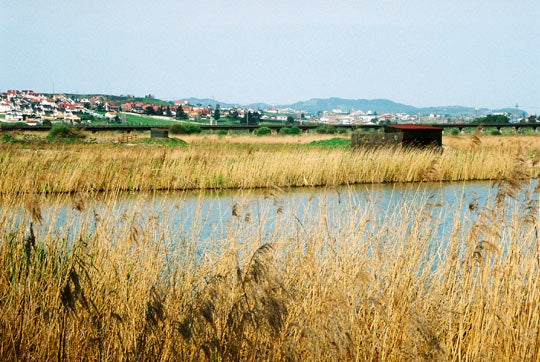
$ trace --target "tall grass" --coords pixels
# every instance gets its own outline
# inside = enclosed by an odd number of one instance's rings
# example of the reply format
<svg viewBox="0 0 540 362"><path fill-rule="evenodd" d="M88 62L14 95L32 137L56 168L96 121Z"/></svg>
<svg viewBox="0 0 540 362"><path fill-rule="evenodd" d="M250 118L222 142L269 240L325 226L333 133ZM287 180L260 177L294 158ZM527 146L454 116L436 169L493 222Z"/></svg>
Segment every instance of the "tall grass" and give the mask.
<svg viewBox="0 0 540 362"><path fill-rule="evenodd" d="M523 180L537 176L536 139L471 136L448 138L446 151L358 150L352 151L304 146L305 138L287 138L287 144L276 145L271 137L248 145L233 139L201 136L188 139L190 148L175 148L154 146L60 145L2 144L0 148L0 360L271 360L538 360L540 348L540 273L538 241L538 189L521 195L518 190ZM364 206L354 201L327 208L322 202L315 215L301 216L300 210L282 208L281 201L284 186L338 185L368 182L398 182L478 179L499 180L489 201L452 204L424 197L381 212L374 199ZM251 215L240 202L230 206L230 219L224 222L225 231L204 242L202 232L207 216L201 206L194 210L192 220L171 224L165 221L181 212L182 204L158 214L144 211L148 196L142 193L128 206L120 197L120 191L268 187L268 197L274 200L274 226L259 221L271 215ZM73 206L67 214L47 201L47 193L69 193L56 196ZM440 236L441 208L450 209L455 217ZM102 207L96 207L91 198L102 190Z"/></svg>
<svg viewBox="0 0 540 362"><path fill-rule="evenodd" d="M492 146L476 137L466 139L466 147L451 147L442 152L426 150L362 150L352 151L341 148L310 147L300 144L255 142L248 144L224 138L202 136L188 139L189 147L160 147L156 145L112 145L108 144L36 145L2 144L0 148L0 193L13 194L40 192L54 193L103 191L112 192L127 190L169 190L280 187L339 185L362 183L474 180L491 180L502 177L507 178L513 174L517 158L521 161L522 176L537 177L538 168L533 158L536 150L525 151L520 142L510 142L505 146ZM272 140L287 138L273 136Z"/></svg>
<svg viewBox="0 0 540 362"><path fill-rule="evenodd" d="M322 203L315 215L302 216L297 208L281 209L279 199L286 196L276 187L267 196L275 199L276 224L272 228L253 221L241 203L230 205L227 232L210 247L201 247L200 228L195 227L181 237L172 237L171 229L187 226L163 224L157 215L142 213L145 197L138 197L131 207L121 208L118 194L108 194L103 201L109 209L124 210L112 213L96 207L83 194L70 199L73 211L62 220L63 228L51 228L60 216L57 208L48 206L39 195L26 198L22 206L20 196L5 196L0 215L0 359L5 360L248 360L537 360L540 347L540 297L537 235L538 217L538 190L518 197L519 179L501 181L487 202L453 205L423 197L381 214L377 207L360 207L355 201L329 208ZM440 207L452 208L453 221L441 241L434 225L441 225ZM206 222L201 209L196 212L197 225ZM180 212L173 208L163 213Z"/></svg>

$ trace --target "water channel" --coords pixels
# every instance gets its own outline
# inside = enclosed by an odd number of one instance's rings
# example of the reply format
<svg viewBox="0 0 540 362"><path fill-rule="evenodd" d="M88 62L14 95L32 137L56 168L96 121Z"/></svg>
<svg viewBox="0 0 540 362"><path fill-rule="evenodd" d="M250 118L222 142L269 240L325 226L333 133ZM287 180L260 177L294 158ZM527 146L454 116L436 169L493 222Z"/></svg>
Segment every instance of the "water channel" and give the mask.
<svg viewBox="0 0 540 362"><path fill-rule="evenodd" d="M325 230L329 234L358 232L357 226L363 224L362 233L377 233L381 230L403 222L413 223L424 219L432 231L433 244L443 242L448 239L454 225L470 217L476 210L492 203L499 188L492 182L455 182L449 183L393 184L318 188L250 190L189 192L127 193L112 195L51 197L40 201L43 221L36 226L37 235L57 236L71 241L84 235L92 235L100 227L108 229L112 241L119 239L127 233L143 235L157 242L164 240L176 245L188 240L195 241L201 250L214 247L233 238L247 241L257 239L258 243L271 242L277 238L290 237L302 230ZM31 220L29 212L21 205L2 210L3 217L11 220L8 227L17 228L22 221L27 223ZM520 196L523 200L532 198L537 182L523 183ZM513 212L523 212L527 202L510 201L516 205ZM418 218L419 213L426 213L426 218Z"/></svg>

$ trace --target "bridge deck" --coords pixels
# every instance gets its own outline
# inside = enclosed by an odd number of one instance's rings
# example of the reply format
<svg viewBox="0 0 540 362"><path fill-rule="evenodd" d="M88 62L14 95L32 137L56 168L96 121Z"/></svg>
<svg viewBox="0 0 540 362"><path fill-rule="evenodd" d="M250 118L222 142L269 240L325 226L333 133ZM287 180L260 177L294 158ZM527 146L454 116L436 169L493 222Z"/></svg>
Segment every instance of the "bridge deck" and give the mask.
<svg viewBox="0 0 540 362"><path fill-rule="evenodd" d="M90 132L119 131L129 132L136 131L149 131L153 128L168 128L168 125L152 125L136 125L132 126L124 125L90 125L88 126L76 126L76 127ZM200 124L201 130L228 130L226 131L245 130L252 131L260 127L267 127L273 130L279 131L280 129L289 126L276 124L270 125L216 125ZM5 131L12 131L16 130L25 131L46 131L50 130L51 126L31 126L2 124L0 127L0 132ZM540 123L515 123L513 124L492 124L480 125L483 127L487 127L500 129L505 128L513 128L517 129L524 128L534 128L540 127ZM467 128L478 128L480 126L475 124L422 124L446 129L451 128L457 128L461 130ZM385 127L385 125L372 125L361 124L357 125L332 125L338 128L342 128L355 130L358 129L379 129ZM304 131L314 130L323 124L309 125L298 125L297 127Z"/></svg>

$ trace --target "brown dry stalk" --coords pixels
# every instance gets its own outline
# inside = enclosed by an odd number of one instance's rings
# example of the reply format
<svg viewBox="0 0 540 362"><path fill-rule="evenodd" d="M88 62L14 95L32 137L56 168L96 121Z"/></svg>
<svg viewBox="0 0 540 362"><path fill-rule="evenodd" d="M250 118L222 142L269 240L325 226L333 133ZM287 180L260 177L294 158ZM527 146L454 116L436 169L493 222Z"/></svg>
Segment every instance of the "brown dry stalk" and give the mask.
<svg viewBox="0 0 540 362"><path fill-rule="evenodd" d="M233 139L190 138L191 147L179 149L141 146L71 145L44 149L2 145L0 232L0 360L159 360L184 361L215 360L268 361L389 360L536 360L540 337L540 271L538 239L538 189L517 198L520 181L538 174L526 143L499 145L480 135L481 143L470 150L470 139L446 152L382 150L355 152L270 144L273 137L247 147ZM473 201L456 207L452 225L446 225L449 240L433 243L441 203L428 198L386 211L382 219L372 200L365 209L341 200L337 209L320 208L320 212L300 219L295 208L282 207L283 187L306 184L320 185L452 179L499 179L492 202ZM203 216L198 208L192 225L181 238L170 231L187 225L166 225L142 211L149 197L142 194L127 207L119 191L210 187L268 187L266 197L274 200L276 224L270 227L254 221L269 215L250 215L240 200L235 200L228 215L232 219L222 240L201 247ZM73 214L64 215L49 206L43 192L78 192L74 198L59 195ZM103 195L105 210L94 208L89 200L97 189L110 191ZM165 211L164 219L183 208L179 205ZM330 220L339 220L339 227L329 227ZM67 227L54 230L56 221ZM122 207L123 213L108 212Z"/></svg>
<svg viewBox="0 0 540 362"><path fill-rule="evenodd" d="M81 218L81 228L61 231L29 224L32 215L26 215L27 223L17 224L5 209L0 220L0 360L55 359L90 360L173 360L184 361L213 360L313 360L535 360L538 347L540 324L540 265L538 261L537 226L537 193L531 192L524 201L502 188L507 181L503 180L492 201L462 206L464 217L456 209L452 225L448 225L450 239L433 245L433 226L440 222L435 211L440 205L427 198L389 211L381 218L375 207L359 208L343 200L335 211L322 208L320 213L299 221L293 208L283 209L273 230L244 219L244 211L238 208L224 240L202 250L196 230L180 241L171 237L166 226L139 212L146 198L141 196L122 216L104 211L97 222L91 206L70 211ZM54 223L57 217L55 208L43 207L41 217ZM124 201L116 193L104 198L112 210ZM4 205L21 205L24 201L15 195L4 197ZM529 213L526 217L513 211L516 201ZM340 219L340 228L330 228L328 219ZM287 197L283 191L273 187L274 197ZM271 235L268 245L260 235Z"/></svg>
<svg viewBox="0 0 540 362"><path fill-rule="evenodd" d="M400 151L387 149L352 151L344 149L327 149L280 142L281 138L273 138L274 144L262 142L248 145L234 139L201 138L189 138L192 142L188 148L178 148L138 145L132 146L83 144L27 148L9 144L0 144L0 152L9 154L9 162L3 162L0 181L0 193L4 195L26 193L83 193L99 191L115 192L119 191L245 188L341 185L368 183L431 181L482 180L515 177L515 153L525 145L528 138L503 147L495 146L484 137L473 136L472 140L478 140L478 144L472 149L466 145L460 149L454 138L448 138L451 147L440 153L427 150ZM521 176L534 177L538 175L538 166L533 162L523 163ZM73 205L77 209L83 207L83 203L78 201ZM36 209L30 206L29 210L37 217ZM533 152L525 149L521 152Z"/></svg>

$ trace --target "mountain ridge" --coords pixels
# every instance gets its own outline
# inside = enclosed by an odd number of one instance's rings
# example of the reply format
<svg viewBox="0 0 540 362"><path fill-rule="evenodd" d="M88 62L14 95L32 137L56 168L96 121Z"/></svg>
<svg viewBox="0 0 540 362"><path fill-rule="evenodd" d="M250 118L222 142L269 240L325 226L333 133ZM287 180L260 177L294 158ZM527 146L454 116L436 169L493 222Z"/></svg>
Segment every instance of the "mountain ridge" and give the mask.
<svg viewBox="0 0 540 362"><path fill-rule="evenodd" d="M340 110L346 113L359 110L366 112L371 111L379 114L384 113L430 114L432 113L452 116L461 115L469 115L482 116L493 113L513 113L517 112L521 115L527 113L522 110L508 107L499 109L481 108L470 107L457 105L417 107L380 98L376 99L350 99L334 97L327 98L314 98L289 104L285 104L273 105L277 108L287 108L295 110L302 110L314 114L325 111ZM221 102L206 98L187 98L186 100L193 104L212 105L219 104L223 107L246 106L244 107L264 109L272 107L272 105L266 103L236 104Z"/></svg>
<svg viewBox="0 0 540 362"><path fill-rule="evenodd" d="M519 117L528 113L523 110L510 107L494 109L484 107L480 108L456 105L420 107L405 104L382 98L370 99L351 99L335 97L321 98L313 98L306 100L288 104L280 104L272 105L267 103L261 102L246 104L223 102L214 99L189 97L190 98L179 98L194 105L209 106L207 105L215 106L218 104L222 107L245 107L255 109L266 109L271 107L282 108L286 108L301 111L305 111L311 114L315 114L326 111L340 110L345 113L352 111L377 112L377 114L388 113L427 114L439 114L451 116L467 115L472 116L479 117L494 113L507 113ZM103 96L115 101L121 102L137 100L154 101L164 101L160 99L126 96L120 96L101 94L93 94L90 96ZM169 101L172 105L175 101Z"/></svg>

